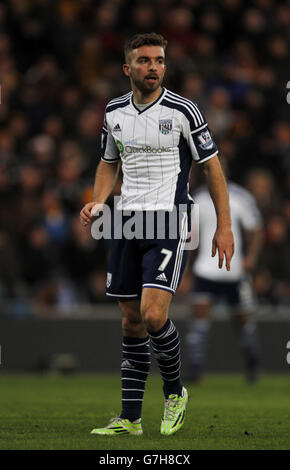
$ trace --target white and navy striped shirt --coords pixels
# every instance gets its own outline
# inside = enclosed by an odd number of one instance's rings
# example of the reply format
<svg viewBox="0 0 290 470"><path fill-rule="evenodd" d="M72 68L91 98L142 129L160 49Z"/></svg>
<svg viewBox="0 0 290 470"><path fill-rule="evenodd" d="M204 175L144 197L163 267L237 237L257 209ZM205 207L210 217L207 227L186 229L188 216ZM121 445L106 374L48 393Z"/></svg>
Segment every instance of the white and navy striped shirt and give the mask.
<svg viewBox="0 0 290 470"><path fill-rule="evenodd" d="M163 88L160 97L142 110L138 109L134 102L132 92L110 101L106 107L102 139L102 160L110 164L122 160L123 182L121 192L121 203L118 208L125 210L158 210L173 211L174 205L183 204L190 204L192 200L188 193L188 182L190 169L193 159L198 163L202 163L217 154L217 147L211 136L206 120L197 105L189 100L182 97Z"/></svg>

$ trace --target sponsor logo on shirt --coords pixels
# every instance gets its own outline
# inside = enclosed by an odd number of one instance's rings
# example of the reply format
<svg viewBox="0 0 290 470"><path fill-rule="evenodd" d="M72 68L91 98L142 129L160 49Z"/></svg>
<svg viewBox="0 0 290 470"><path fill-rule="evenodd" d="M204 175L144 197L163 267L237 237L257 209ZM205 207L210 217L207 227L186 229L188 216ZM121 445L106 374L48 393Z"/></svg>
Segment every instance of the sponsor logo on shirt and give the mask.
<svg viewBox="0 0 290 470"><path fill-rule="evenodd" d="M167 153L172 151L172 147L160 147L158 148L152 147L149 145L144 146L140 147L133 146L129 145L126 145L125 148L125 152L130 154L135 153L163 153L167 152Z"/></svg>
<svg viewBox="0 0 290 470"><path fill-rule="evenodd" d="M115 142L121 156L125 153L129 154L144 153L167 153L172 152L173 148L171 147L167 147L163 146L158 148L147 145L138 146L138 142L134 141L126 141L124 145L120 140L116 139L115 138Z"/></svg>

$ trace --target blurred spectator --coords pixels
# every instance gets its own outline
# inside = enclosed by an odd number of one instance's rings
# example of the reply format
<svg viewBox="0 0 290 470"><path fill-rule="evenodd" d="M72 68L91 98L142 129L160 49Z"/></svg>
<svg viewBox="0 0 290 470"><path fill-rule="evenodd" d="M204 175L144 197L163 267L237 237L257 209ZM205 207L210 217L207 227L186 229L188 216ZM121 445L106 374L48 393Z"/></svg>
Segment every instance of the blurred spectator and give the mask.
<svg viewBox="0 0 290 470"><path fill-rule="evenodd" d="M41 210L40 197L44 183L44 179L42 171L38 167L31 163L20 168L18 185L16 191L17 198L13 208L13 217L10 223L12 229L14 223L14 230L19 238L29 227L33 223L41 216ZM15 217L15 213L22 215L20 216Z"/></svg>
<svg viewBox="0 0 290 470"><path fill-rule="evenodd" d="M66 135L73 136L76 131L76 121L82 106L83 100L82 91L80 87L73 83L69 83L61 90L60 97L60 114L63 120L65 133Z"/></svg>
<svg viewBox="0 0 290 470"><path fill-rule="evenodd" d="M60 144L64 134L64 125L62 120L58 115L50 114L45 120L43 124L43 133L47 135L52 139L54 140L56 144Z"/></svg>
<svg viewBox="0 0 290 470"><path fill-rule="evenodd" d="M242 20L243 22L243 28L244 32L250 40L251 43L254 44L256 49L257 49L264 44L266 35L266 20L264 14L261 9L253 8L249 8L244 12Z"/></svg>
<svg viewBox="0 0 290 470"><path fill-rule="evenodd" d="M93 26L97 31L101 41L102 49L106 54L113 54L122 52L123 36L122 29L118 27L118 17L119 11L117 2L111 1L107 1L101 3L95 10Z"/></svg>
<svg viewBox="0 0 290 470"><path fill-rule="evenodd" d="M46 231L51 241L55 246L64 244L67 238L68 234L69 224L68 217L65 212L60 197L55 190L46 190L43 195L41 203L43 216L42 217L42 221L43 227Z"/></svg>
<svg viewBox="0 0 290 470"><path fill-rule="evenodd" d="M11 112L9 120L9 129L10 133L13 138L15 145L15 150L16 154L22 154L24 148L29 136L29 124L24 113L17 111Z"/></svg>
<svg viewBox="0 0 290 470"><path fill-rule="evenodd" d="M76 75L78 76L79 82L83 89L90 90L97 78L102 77L102 72L103 52L102 45L98 35L94 34L87 34L82 40L80 48L78 57L76 61Z"/></svg>
<svg viewBox="0 0 290 470"><path fill-rule="evenodd" d="M225 88L219 87L214 88L209 97L209 102L207 114L207 119L211 127L214 134L217 138L222 136L226 134L229 130L231 126L233 118L233 115L230 109L230 98L229 94Z"/></svg>
<svg viewBox="0 0 290 470"><path fill-rule="evenodd" d="M215 77L217 68L216 46L212 37L206 34L200 34L195 42L194 57L195 68L201 75L205 80L210 81Z"/></svg>
<svg viewBox="0 0 290 470"><path fill-rule="evenodd" d="M163 28L162 33L170 43L174 41L181 43L185 48L188 55L193 52L195 44L196 36L194 26L194 16L192 10L189 9L182 6L178 6L167 11L166 10L162 12Z"/></svg>
<svg viewBox="0 0 290 470"><path fill-rule="evenodd" d="M52 39L57 56L65 67L70 76L73 72L75 57L82 35L79 15L80 11L80 3L73 0L61 0L54 5L54 19Z"/></svg>
<svg viewBox="0 0 290 470"><path fill-rule="evenodd" d="M132 10L132 14L131 23L133 25L134 31L131 31L130 34L145 33L149 31L153 31L156 29L157 25L156 10L152 4L144 1L139 4L138 2Z"/></svg>
<svg viewBox="0 0 290 470"><path fill-rule="evenodd" d="M68 277L73 279L75 284L75 289L77 290L79 298L84 301L92 300L95 301L100 299L104 301L106 297L104 289L106 278L105 272L107 259L107 249L105 240L96 241L92 238L89 227L85 229L80 225L78 215L71 220L69 237L62 251L62 258L63 264L66 268L66 273Z"/></svg>
<svg viewBox="0 0 290 470"><path fill-rule="evenodd" d="M23 278L24 278L27 285L32 287L34 292L41 290L45 280L51 281L55 273L56 273L59 260L57 247L52 243L47 230L41 225L32 225L30 229L27 232L25 239L23 240L22 259Z"/></svg>
<svg viewBox="0 0 290 470"><path fill-rule="evenodd" d="M274 178L270 173L265 170L261 169L254 169L247 175L246 182L246 187L254 196L257 202L259 208L263 215L265 220L274 211L278 210L281 206L281 200L279 194L278 189L275 184Z"/></svg>
<svg viewBox="0 0 290 470"><path fill-rule="evenodd" d="M205 102L206 98L205 94L204 85L201 75L193 72L194 73L189 73L185 75L182 84L181 95L190 100L198 103L202 107Z"/></svg>
<svg viewBox="0 0 290 470"><path fill-rule="evenodd" d="M0 297L8 298L12 299L16 293L16 283L20 277L21 271L21 264L19 261L19 255L15 246L9 239L8 235L5 231L1 230L0 233Z"/></svg>
<svg viewBox="0 0 290 470"><path fill-rule="evenodd" d="M285 170L288 171L290 170L290 122L277 121L276 122L273 129L275 145L275 150L276 158L280 160L278 164Z"/></svg>
<svg viewBox="0 0 290 470"><path fill-rule="evenodd" d="M264 278L260 275L262 274L267 276L267 282L265 287L265 281L263 284L262 294L265 300L265 298L276 304L278 304L284 301L290 306L290 266L289 262L290 256L289 233L289 226L283 215L277 214L269 218L266 228L266 246L265 246L260 260L258 273L260 274L259 279Z"/></svg>
<svg viewBox="0 0 290 470"><path fill-rule="evenodd" d="M103 110L90 108L86 108L81 112L79 116L77 125L78 137L80 145L86 157L92 161L94 161L94 159L97 164L97 151L100 147L100 134L103 124Z"/></svg>
<svg viewBox="0 0 290 470"><path fill-rule="evenodd" d="M184 75L194 71L196 67L195 66L194 61L190 59L186 53L186 49L183 43L175 40L172 40L168 45L166 52L166 58L167 68L166 81L173 84L175 88L179 86L180 80Z"/></svg>
<svg viewBox="0 0 290 470"><path fill-rule="evenodd" d="M83 181L81 177L82 174L87 167L87 160L78 143L74 141L64 140L59 150L59 160L56 168L56 172L58 181L58 188L63 202L67 210L73 213L77 212L79 199L82 189Z"/></svg>

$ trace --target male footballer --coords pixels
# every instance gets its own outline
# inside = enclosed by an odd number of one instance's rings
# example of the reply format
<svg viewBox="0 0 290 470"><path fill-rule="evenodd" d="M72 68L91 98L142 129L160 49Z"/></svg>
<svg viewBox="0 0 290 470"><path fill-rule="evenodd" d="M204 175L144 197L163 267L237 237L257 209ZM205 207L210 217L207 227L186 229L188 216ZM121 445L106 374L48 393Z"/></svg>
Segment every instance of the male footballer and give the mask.
<svg viewBox="0 0 290 470"><path fill-rule="evenodd" d="M149 33L136 35L126 41L123 71L130 81L132 91L109 102L106 108L102 136L102 156L96 172L92 202L85 205L80 213L81 222L85 227L103 206L113 189L121 164L123 176L119 211L133 211L141 215L146 233L146 212L152 212L154 222L162 212L165 218L165 235L161 239L156 232L152 238L112 239L108 272L107 295L117 300L121 312L123 338L121 371L122 383L122 410L119 416L111 420L106 427L93 429L91 433L111 436L121 434L142 435L141 415L143 398L150 365L150 342L162 376L165 406L160 429L161 435L172 435L183 426L188 396L187 389L182 385L179 334L172 320L167 317L171 300L181 280L188 253L184 248L190 228L190 210L193 202L188 193L188 180L192 163L200 165L204 172L217 217L217 224L212 243L212 256L218 255L218 267L222 268L223 262L229 271L234 248L226 182L217 155L218 151L210 133L204 115L196 104L164 88L162 84L166 69L165 60L166 41L161 35ZM180 211L180 223L176 238L169 237L169 215L173 210ZM125 214L122 223L127 221Z"/></svg>

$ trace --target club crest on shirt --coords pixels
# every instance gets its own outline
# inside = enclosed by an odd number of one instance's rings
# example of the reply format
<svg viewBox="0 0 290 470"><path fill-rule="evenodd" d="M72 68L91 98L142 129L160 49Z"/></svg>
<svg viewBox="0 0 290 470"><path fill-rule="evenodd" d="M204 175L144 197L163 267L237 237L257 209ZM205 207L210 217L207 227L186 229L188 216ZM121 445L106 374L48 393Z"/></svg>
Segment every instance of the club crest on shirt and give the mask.
<svg viewBox="0 0 290 470"><path fill-rule="evenodd" d="M213 147L213 141L209 131L207 130L205 131L200 133L197 137L200 143L199 145L203 150L210 149Z"/></svg>
<svg viewBox="0 0 290 470"><path fill-rule="evenodd" d="M164 120L159 120L159 130L160 130L162 134L166 135L173 130L172 129L172 119L166 119Z"/></svg>

